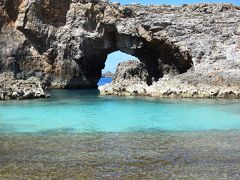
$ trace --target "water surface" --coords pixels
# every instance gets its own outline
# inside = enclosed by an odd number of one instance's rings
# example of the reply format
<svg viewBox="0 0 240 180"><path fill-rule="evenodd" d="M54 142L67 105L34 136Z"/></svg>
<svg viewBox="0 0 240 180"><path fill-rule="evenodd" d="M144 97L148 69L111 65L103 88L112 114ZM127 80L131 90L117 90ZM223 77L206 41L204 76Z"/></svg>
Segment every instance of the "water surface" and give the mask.
<svg viewBox="0 0 240 180"><path fill-rule="evenodd" d="M58 90L51 92L52 98L40 100L0 102L0 133L32 133L57 132L81 133L86 132L126 132L181 131L212 130L240 130L240 104L238 100L214 100L164 99L124 97L103 96L99 96L97 91L85 90Z"/></svg>
<svg viewBox="0 0 240 180"><path fill-rule="evenodd" d="M224 179L240 179L240 135L239 131L196 131L192 132L186 132L124 133L95 133L63 134L63 133L47 135L0 135L0 179L100 179L104 180L109 179L134 179L138 180L155 179Z"/></svg>
<svg viewBox="0 0 240 180"><path fill-rule="evenodd" d="M240 179L240 100L174 99L160 99L145 97L125 97L99 96L97 91L87 90L56 90L51 92L51 98L45 99L18 101L0 101L0 179L123 179L227 179Z"/></svg>

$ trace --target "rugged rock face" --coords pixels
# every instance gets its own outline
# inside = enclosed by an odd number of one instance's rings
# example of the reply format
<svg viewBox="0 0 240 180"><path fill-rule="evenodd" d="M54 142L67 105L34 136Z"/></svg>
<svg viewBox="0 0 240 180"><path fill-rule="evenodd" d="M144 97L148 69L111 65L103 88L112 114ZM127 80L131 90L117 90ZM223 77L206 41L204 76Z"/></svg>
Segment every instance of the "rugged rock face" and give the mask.
<svg viewBox="0 0 240 180"><path fill-rule="evenodd" d="M12 73L4 73L0 75L0 100L20 99L26 99L43 98L48 97L48 95L44 93L40 82L37 78L33 77L29 78L26 80L16 80L13 75Z"/></svg>
<svg viewBox="0 0 240 180"><path fill-rule="evenodd" d="M173 80L177 78L180 84L189 79L195 83L199 81L204 85L212 86L212 82L219 86L223 84L229 87L239 86L240 36L239 26L240 18L240 8L232 5L222 4L211 4L185 5L180 7L164 5L160 6L148 6L134 5L122 6L116 3L110 3L98 0L1 0L0 5L0 25L1 29L0 36L0 72L13 72L16 78L23 79L33 76L37 77L44 85L53 88L96 88L108 54L119 50L137 57L143 64L148 75L145 83L149 86L158 81L165 83L164 79Z"/></svg>
<svg viewBox="0 0 240 180"><path fill-rule="evenodd" d="M179 75L166 75L162 78L155 82L151 86L147 85L146 77L148 76L146 69L142 63L137 61L130 61L128 62L120 63L118 66L117 71L111 84L107 84L99 87L101 95L109 95L132 96L146 96L165 97L198 98L212 98L216 97L223 98L240 98L240 94L239 77L240 76L237 72L234 77L230 78L235 82L231 86L224 83L218 83L223 80L224 74L213 75L208 77L204 76L200 74L193 76L187 73ZM229 76L229 74L225 74L225 76ZM220 80L219 77L223 77Z"/></svg>
<svg viewBox="0 0 240 180"><path fill-rule="evenodd" d="M128 61L126 62L120 63L117 68L117 70L113 78L113 82L114 84L119 83L126 84L129 82L133 83L147 82L148 77L149 75L146 67L144 63L136 61Z"/></svg>
<svg viewBox="0 0 240 180"><path fill-rule="evenodd" d="M126 61L128 62L123 62L118 65L116 72L114 75L113 80L111 84L107 84L99 87L100 93L103 95L146 95L146 88L148 87L147 82L147 80L149 76L147 69L144 63L137 61Z"/></svg>

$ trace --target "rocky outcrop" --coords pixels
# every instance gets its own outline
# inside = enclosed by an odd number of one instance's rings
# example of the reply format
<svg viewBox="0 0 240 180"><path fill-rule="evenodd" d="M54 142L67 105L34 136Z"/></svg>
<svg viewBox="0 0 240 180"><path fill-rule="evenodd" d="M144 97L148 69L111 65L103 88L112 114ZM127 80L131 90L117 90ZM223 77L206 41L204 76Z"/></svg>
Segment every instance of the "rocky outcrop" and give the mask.
<svg viewBox="0 0 240 180"><path fill-rule="evenodd" d="M205 76L201 74L194 76L190 75L187 73L180 75L166 75L162 78L155 82L149 86L146 80L148 75L146 69L142 63L137 61L128 61L130 62L119 63L118 67L112 83L104 85L99 87L100 93L102 95L109 95L132 96L145 96L162 97L201 98L240 98L240 83L239 79L240 73L235 71L235 76L229 77L229 74L226 72L219 74L212 74L208 76ZM229 79L235 83L233 84L229 84L223 81L223 79Z"/></svg>
<svg viewBox="0 0 240 180"><path fill-rule="evenodd" d="M32 76L37 77L43 85L52 88L96 88L108 54L119 50L137 57L143 64L148 75L145 83L150 87L155 87L157 81L162 82L166 88L169 81L174 81L176 85L189 84L188 80L206 87L225 86L232 90L239 85L240 39L239 30L240 8L229 4L203 4L176 6L164 5L160 6L150 5L152 6L132 5L122 6L117 3L111 3L99 0L1 0L0 5L0 72L13 72L18 79L26 79ZM173 86L168 89L174 90Z"/></svg>
<svg viewBox="0 0 240 180"><path fill-rule="evenodd" d="M117 70L113 78L113 83L115 84L119 83L124 84L131 83L135 83L147 82L149 75L146 67L144 63L137 61L133 60L131 61L123 62L118 65Z"/></svg>
<svg viewBox="0 0 240 180"><path fill-rule="evenodd" d="M37 78L33 77L31 77L26 80L19 80L15 79L12 73L2 73L4 74L0 74L0 100L8 100L17 99L19 100L24 99L28 99L43 98L48 97L48 95L44 93L40 82Z"/></svg>
<svg viewBox="0 0 240 180"><path fill-rule="evenodd" d="M128 62L123 62L118 65L116 72L114 75L113 80L111 84L107 84L103 86L100 86L99 88L101 95L146 95L146 88L148 87L147 82L149 75L146 67L144 63L137 61L126 61Z"/></svg>

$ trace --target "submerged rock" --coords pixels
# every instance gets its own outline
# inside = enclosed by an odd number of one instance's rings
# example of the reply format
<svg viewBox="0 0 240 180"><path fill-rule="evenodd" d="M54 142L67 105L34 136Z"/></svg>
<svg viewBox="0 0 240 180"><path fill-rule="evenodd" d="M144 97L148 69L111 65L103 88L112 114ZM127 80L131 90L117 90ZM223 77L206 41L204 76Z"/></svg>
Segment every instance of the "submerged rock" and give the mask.
<svg viewBox="0 0 240 180"><path fill-rule="evenodd" d="M182 87L182 83L194 87L207 87L215 93L217 87L235 92L235 89L239 87L240 77L239 73L240 51L240 38L239 29L240 7L229 4L199 4L178 6L164 5L150 5L146 6L135 4L123 6L118 3L112 3L101 0L46 0L42 1L36 0L3 0L0 4L0 72L13 72L18 79L26 79L33 76L39 79L43 85L52 88L96 88L108 54L118 50L137 57L144 65L148 75L145 84L139 83L131 84L135 86L156 88L157 92L162 91L168 86L170 92L175 91L176 87L185 90L188 95L193 93ZM173 82L174 86L169 86L169 82ZM140 93L145 92L144 87Z"/></svg>
<svg viewBox="0 0 240 180"><path fill-rule="evenodd" d="M19 99L17 100L25 99L44 98L48 97L50 95L45 94L43 90L40 82L37 78L33 77L31 77L26 80L18 80L14 78L13 74L5 73L4 74L0 74L0 100L4 100Z"/></svg>

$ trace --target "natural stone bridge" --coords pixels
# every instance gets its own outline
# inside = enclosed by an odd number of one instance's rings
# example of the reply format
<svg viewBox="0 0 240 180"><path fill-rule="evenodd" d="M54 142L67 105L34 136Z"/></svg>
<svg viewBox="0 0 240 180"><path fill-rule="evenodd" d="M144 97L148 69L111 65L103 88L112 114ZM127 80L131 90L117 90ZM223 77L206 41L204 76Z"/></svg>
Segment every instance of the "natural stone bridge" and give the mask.
<svg viewBox="0 0 240 180"><path fill-rule="evenodd" d="M160 6L150 6L134 5L122 6L116 3L110 3L98 0L3 0L0 5L1 24L0 43L0 72L11 71L15 73L16 78L25 79L31 76L38 77L44 85L54 88L96 88L108 54L119 50L137 57L144 65L148 74L147 81L148 86L164 77L183 79L184 82L193 84L210 85L223 84L229 87L239 86L240 78L239 68L240 56L239 47L240 31L239 26L240 8L232 5L216 4L184 5L180 7L164 5Z"/></svg>

